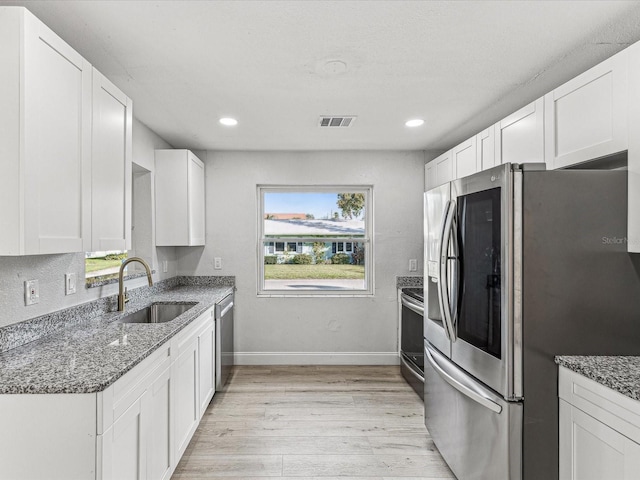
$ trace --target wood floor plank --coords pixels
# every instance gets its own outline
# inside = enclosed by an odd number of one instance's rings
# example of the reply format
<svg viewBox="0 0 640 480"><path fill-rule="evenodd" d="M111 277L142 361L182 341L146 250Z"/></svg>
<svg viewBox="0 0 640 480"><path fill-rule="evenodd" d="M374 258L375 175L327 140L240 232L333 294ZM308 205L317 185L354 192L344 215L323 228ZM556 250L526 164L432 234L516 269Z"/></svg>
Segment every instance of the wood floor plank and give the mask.
<svg viewBox="0 0 640 480"><path fill-rule="evenodd" d="M247 476L270 477L278 477L282 475L283 456L279 455L211 455L209 456L189 456L185 462L180 462L176 470L177 478L190 478L193 476L200 478L207 478L208 475L214 475L220 477L243 477Z"/></svg>
<svg viewBox="0 0 640 480"><path fill-rule="evenodd" d="M283 455L283 476L325 476L329 475L338 476L363 475L380 476L396 476L400 477L413 476L438 476L446 478L449 470L440 459L434 459L430 456L418 455L414 456L406 455Z"/></svg>
<svg viewBox="0 0 640 480"><path fill-rule="evenodd" d="M328 455L351 454L373 454L374 450L367 437L310 437L306 436L290 437L279 437L241 436L235 437L201 434L190 451L190 456L227 455L250 455L317 454ZM376 449L380 451L382 447L378 445Z"/></svg>
<svg viewBox="0 0 640 480"><path fill-rule="evenodd" d="M216 393L173 476L174 480L201 480L286 478L292 480L449 480L455 478L442 459L424 425L422 401L403 379L397 366L235 366L226 388Z"/></svg>

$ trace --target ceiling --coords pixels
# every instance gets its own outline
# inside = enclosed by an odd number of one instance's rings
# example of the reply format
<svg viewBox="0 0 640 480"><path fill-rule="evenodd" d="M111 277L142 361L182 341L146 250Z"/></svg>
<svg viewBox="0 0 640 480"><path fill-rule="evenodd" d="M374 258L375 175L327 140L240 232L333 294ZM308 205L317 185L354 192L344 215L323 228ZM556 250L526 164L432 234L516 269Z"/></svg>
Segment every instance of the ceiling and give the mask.
<svg viewBox="0 0 640 480"><path fill-rule="evenodd" d="M25 5L133 99L135 116L175 147L202 150L446 150L640 38L640 1L117 1L0 1L2 5ZM319 128L320 115L357 115L356 121L349 128ZM226 128L217 122L224 116L236 117L239 125ZM403 125L410 118L424 118L424 126L411 129Z"/></svg>

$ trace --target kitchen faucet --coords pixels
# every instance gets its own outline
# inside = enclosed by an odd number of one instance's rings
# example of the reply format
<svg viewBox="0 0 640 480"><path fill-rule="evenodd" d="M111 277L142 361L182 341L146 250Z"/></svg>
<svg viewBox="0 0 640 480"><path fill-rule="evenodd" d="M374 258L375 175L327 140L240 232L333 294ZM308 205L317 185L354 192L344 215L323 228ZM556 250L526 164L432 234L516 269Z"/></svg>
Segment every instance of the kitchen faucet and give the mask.
<svg viewBox="0 0 640 480"><path fill-rule="evenodd" d="M148 265L142 258L138 257L130 257L124 261L120 267L119 272L119 282L118 305L118 311L125 311L125 305L129 300L126 295L126 288L123 292L123 276L124 268L130 263L135 261L141 263L144 267L146 271L148 280L148 285L152 287L153 282L150 269Z"/></svg>

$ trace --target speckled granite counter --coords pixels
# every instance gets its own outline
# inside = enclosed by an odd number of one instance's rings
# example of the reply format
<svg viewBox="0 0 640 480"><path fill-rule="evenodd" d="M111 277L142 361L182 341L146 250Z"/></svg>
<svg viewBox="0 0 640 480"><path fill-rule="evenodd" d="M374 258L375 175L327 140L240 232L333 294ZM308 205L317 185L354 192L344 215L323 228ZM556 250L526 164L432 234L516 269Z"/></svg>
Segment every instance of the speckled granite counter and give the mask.
<svg viewBox="0 0 640 480"><path fill-rule="evenodd" d="M640 400L640 356L557 356L554 361L559 365L580 374L635 400Z"/></svg>
<svg viewBox="0 0 640 480"><path fill-rule="evenodd" d="M396 288L411 287L423 287L423 276L396 276Z"/></svg>
<svg viewBox="0 0 640 480"><path fill-rule="evenodd" d="M39 393L91 393L104 390L204 312L234 290L232 286L183 285L146 296L132 299L127 305L127 312L113 312L79 321L75 325L0 354L0 394ZM174 320L161 324L122 324L113 322L124 315L141 309L155 302L197 302L195 306Z"/></svg>

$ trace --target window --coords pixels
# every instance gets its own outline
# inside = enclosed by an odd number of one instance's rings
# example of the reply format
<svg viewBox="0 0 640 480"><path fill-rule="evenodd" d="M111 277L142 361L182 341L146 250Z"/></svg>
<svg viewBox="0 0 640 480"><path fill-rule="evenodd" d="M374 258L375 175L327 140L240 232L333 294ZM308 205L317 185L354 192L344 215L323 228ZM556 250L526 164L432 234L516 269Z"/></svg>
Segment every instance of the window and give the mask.
<svg viewBox="0 0 640 480"><path fill-rule="evenodd" d="M358 294L369 295L373 294L372 279L372 186L329 186L315 187L279 186L258 186L259 209L258 214L258 294L266 296L275 295L323 295Z"/></svg>
<svg viewBox="0 0 640 480"><path fill-rule="evenodd" d="M87 286L94 283L117 278L121 264L128 256L128 251L104 251L100 252L85 252L85 274Z"/></svg>

